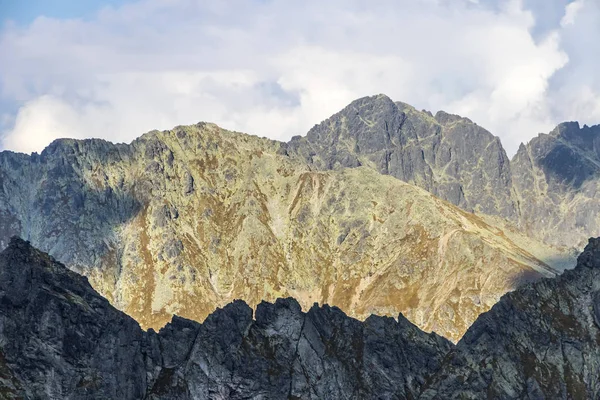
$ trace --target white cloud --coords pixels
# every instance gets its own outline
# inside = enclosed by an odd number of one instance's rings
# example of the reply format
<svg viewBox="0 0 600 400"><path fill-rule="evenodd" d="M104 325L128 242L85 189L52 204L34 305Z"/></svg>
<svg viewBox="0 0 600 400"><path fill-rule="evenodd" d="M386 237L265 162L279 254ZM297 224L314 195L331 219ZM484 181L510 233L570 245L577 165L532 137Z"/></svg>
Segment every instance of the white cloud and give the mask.
<svg viewBox="0 0 600 400"><path fill-rule="evenodd" d="M592 1L579 0L567 6L561 22L540 37L532 35L538 13L526 9L520 0L504 1L494 6L468 0L410 0L370 2L365 0L288 2L280 0L213 2L206 0L144 0L117 8L106 8L91 21L39 18L27 27L7 26L0 36L0 97L20 105L17 113L6 118L2 147L20 151L39 151L56 137L102 137L114 141L129 141L145 131L208 120L228 128L283 140L307 130L360 96L380 93L434 111L441 109L466 115L502 138L510 154L520 143L564 119L599 118L597 95L600 85L589 77L598 67L597 57L585 57L580 35L600 27L600 14ZM562 73L577 70L577 77ZM569 102L560 108L561 98Z"/></svg>
<svg viewBox="0 0 600 400"><path fill-rule="evenodd" d="M66 137L83 138L78 129L79 121L77 115L69 105L59 99L49 95L44 95L26 103L20 109L15 121L13 131L4 139L4 146L9 149L14 149L19 151L28 152L36 151L42 148L55 138Z"/></svg>
<svg viewBox="0 0 600 400"><path fill-rule="evenodd" d="M560 22L561 26L566 27L564 26L575 24L575 19L578 13L583 9L584 5L584 0L576 0L566 6L564 15Z"/></svg>

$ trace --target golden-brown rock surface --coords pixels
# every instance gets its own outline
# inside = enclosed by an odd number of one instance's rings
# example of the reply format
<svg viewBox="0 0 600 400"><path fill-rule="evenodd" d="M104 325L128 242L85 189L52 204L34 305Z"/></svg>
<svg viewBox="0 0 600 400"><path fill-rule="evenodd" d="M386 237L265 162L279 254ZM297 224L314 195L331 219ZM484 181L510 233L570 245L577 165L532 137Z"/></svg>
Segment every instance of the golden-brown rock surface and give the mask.
<svg viewBox="0 0 600 400"><path fill-rule="evenodd" d="M424 190L364 167L315 172L299 159L286 155L279 142L224 130L215 125L203 123L162 132L152 131L126 146L96 140L78 141L61 139L38 156L28 157L5 152L0 162L3 190L0 218L8 235L18 233L87 276L94 287L116 306L138 320L143 327L161 328L175 314L200 321L216 308L239 298L253 305L292 295L307 309L315 302L338 306L352 316L362 319L373 313L396 316L400 312L423 329L457 340L481 312L486 311L505 293L524 281L554 274L557 260L569 259L561 249L546 246L521 235L500 219L468 213Z"/></svg>

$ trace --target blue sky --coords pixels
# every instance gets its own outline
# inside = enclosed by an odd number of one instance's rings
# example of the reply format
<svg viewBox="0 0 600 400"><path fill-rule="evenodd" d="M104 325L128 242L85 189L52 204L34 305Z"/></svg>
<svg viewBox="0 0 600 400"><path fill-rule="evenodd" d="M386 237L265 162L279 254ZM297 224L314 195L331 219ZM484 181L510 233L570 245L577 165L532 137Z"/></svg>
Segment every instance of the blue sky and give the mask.
<svg viewBox="0 0 600 400"><path fill-rule="evenodd" d="M600 121L600 0L425 0L305 0L301 2L282 0L138 0L134 1L0 0L0 148L26 152L39 151L57 137L99 137L125 143L151 129L168 129L176 125L210 121L231 129L283 140L305 132L358 97L380 93L433 112L441 109L468 117L500 137L509 154L514 153L519 144L567 119L591 125Z"/></svg>
<svg viewBox="0 0 600 400"><path fill-rule="evenodd" d="M126 2L125 0L0 0L0 16L3 22L10 20L22 25L30 24L36 17L43 16L60 19L77 18L91 18L100 9L107 6L119 6Z"/></svg>

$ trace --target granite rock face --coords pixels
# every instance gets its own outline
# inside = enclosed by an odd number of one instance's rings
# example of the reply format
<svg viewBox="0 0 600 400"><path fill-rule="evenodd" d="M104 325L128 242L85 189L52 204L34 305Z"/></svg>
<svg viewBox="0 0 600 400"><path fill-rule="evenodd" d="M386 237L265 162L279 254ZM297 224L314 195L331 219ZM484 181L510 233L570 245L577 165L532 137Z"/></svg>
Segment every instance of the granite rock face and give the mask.
<svg viewBox="0 0 600 400"><path fill-rule="evenodd" d="M393 101L384 94L358 99L338 113L312 128L305 137L295 137L288 145L289 151L299 154L308 162L320 169L331 169L364 165L407 182L414 184L466 210L495 215L512 220L518 218L511 191L512 187L509 161L499 139L468 119L440 111L434 116L427 112L418 110L407 104Z"/></svg>
<svg viewBox="0 0 600 400"><path fill-rule="evenodd" d="M562 243L571 246L582 247L586 237L597 235L600 229L600 125L581 128L577 122L562 123L549 134L540 134L527 144L520 147L511 164L515 191L519 200L520 222L523 229L529 235L535 235L546 242L552 244Z"/></svg>
<svg viewBox="0 0 600 400"><path fill-rule="evenodd" d="M0 342L1 362L0 397L17 399L98 398L138 399L143 397L146 385L146 374L142 351L144 333L132 318L114 309L109 302L94 291L85 277L71 271L46 254L32 248L28 242L14 238L0 256Z"/></svg>
<svg viewBox="0 0 600 400"><path fill-rule="evenodd" d="M555 274L557 261L570 258L562 251L526 237L502 220L466 212L412 185L365 167L316 172L282 143L224 130L214 125L203 124L148 133L129 145L113 144L100 140L58 140L38 155L27 156L6 152L0 153L0 225L0 242L6 243L11 234L21 235L74 270L87 276L94 288L143 326L159 329L175 314L200 322L218 307L240 298L254 308L263 300L272 301L280 297L295 297L306 310L314 303L335 305L353 317L363 319L372 314L395 316L400 312L421 328L457 340L480 313L489 309L502 295L522 283Z"/></svg>
<svg viewBox="0 0 600 400"><path fill-rule="evenodd" d="M480 316L456 346L436 334L423 332L401 315L396 318L371 316L363 322L348 317L336 307L315 305L306 312L291 298L259 304L255 312L242 301L235 301L209 315L202 324L177 317L159 331L143 331L135 321L113 307L90 286L87 280L21 239L13 238L0 257L0 396L7 399L104 398L137 399L369 399L373 398L396 399L562 399L597 398L600 394L600 239L592 239L579 259L577 267L556 278L548 278L525 286L504 296L490 311Z"/></svg>
<svg viewBox="0 0 600 400"><path fill-rule="evenodd" d="M363 322L348 317L336 308L314 306L305 314L294 299L279 299L274 304L261 303L254 313L243 301L236 301L210 315L203 324L176 317L158 333L152 331L144 332L134 320L114 308L93 290L85 278L69 270L23 240L14 238L0 256L0 392L1 398L71 399L111 398L128 399L260 399L415 398L431 373L439 367L445 355L454 345L435 334L426 334L400 315L397 322L391 318L373 316Z"/></svg>
<svg viewBox="0 0 600 400"><path fill-rule="evenodd" d="M578 259L577 267L554 279L543 279L504 296L499 303L477 320L450 354L421 397L425 399L478 399L483 398L506 399L591 399L600 397L600 239L592 239Z"/></svg>
<svg viewBox="0 0 600 400"><path fill-rule="evenodd" d="M542 134L522 146L510 162L498 138L468 119L440 111L433 115L400 102L394 102L384 94L359 99L309 131L306 137L295 137L287 146L287 151L298 156L318 170L366 166L422 188L466 210L501 217L510 221L529 236L541 240L550 245L571 247L577 254L583 247L588 237L600 234L600 201L598 197L600 181L600 125L580 128L577 122L562 123L549 134Z"/></svg>

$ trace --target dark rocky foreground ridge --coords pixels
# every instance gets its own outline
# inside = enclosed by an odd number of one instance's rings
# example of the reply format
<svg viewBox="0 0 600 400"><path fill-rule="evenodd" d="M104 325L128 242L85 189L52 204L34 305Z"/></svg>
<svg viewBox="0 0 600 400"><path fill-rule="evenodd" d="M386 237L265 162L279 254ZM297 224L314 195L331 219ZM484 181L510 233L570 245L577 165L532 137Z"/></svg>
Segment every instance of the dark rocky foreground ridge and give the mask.
<svg viewBox="0 0 600 400"><path fill-rule="evenodd" d="M480 316L457 346L434 334L425 334L400 315L397 319L372 316L363 322L347 317L337 308L314 306L304 314L294 299L279 299L273 304L261 303L254 312L243 302L237 301L213 313L202 324L176 317L159 332L143 331L135 321L113 307L93 290L85 278L73 272L21 239L13 238L0 256L0 398L71 399L342 399L444 399L451 398L538 399L597 398L600 394L600 240L592 238L578 260L577 267L556 278L544 279L505 295L491 311Z"/></svg>
<svg viewBox="0 0 600 400"><path fill-rule="evenodd" d="M398 323L393 318L372 317L363 323L348 317L336 308L315 306L304 314L294 299L278 299L275 304L261 303L255 313L243 302L237 301L213 313L202 324L176 317L158 333L151 330L144 332L134 320L113 307L92 289L85 278L73 272L21 239L14 238L0 257L0 398L61 399L188 399L377 398L414 398L433 371L438 369L444 356L452 347L451 343L435 334L426 334L400 315Z"/></svg>

